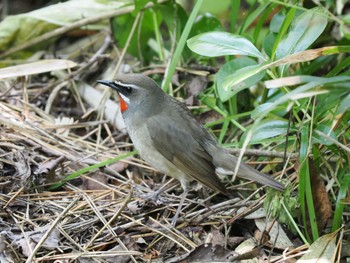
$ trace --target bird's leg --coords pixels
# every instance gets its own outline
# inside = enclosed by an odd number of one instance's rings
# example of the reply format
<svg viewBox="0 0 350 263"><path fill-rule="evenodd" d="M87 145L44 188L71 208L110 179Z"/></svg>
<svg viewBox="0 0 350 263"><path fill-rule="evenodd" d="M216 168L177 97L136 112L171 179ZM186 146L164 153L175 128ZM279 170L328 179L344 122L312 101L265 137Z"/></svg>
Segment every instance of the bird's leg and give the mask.
<svg viewBox="0 0 350 263"><path fill-rule="evenodd" d="M189 191L189 189L187 188L185 188L183 193L182 193L180 202L175 214L172 220L172 223L171 223L174 228L176 225L177 220L182 208L184 202L186 198Z"/></svg>
<svg viewBox="0 0 350 263"><path fill-rule="evenodd" d="M166 191L178 183L174 178L170 178L172 179L170 180L163 185L157 190L153 192L142 196L143 198L156 204L159 203L156 201L159 201L159 195L165 191ZM162 201L159 202L162 203Z"/></svg>
<svg viewBox="0 0 350 263"><path fill-rule="evenodd" d="M170 180L163 185L156 191L155 190L155 195L157 196L165 191L169 189L178 183L174 178L171 178Z"/></svg>

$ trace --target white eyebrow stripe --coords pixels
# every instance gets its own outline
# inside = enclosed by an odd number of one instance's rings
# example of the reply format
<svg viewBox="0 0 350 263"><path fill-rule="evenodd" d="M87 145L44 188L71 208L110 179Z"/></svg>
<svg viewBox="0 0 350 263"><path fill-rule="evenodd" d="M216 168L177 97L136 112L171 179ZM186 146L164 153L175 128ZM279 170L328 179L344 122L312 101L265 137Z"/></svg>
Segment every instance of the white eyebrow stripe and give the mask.
<svg viewBox="0 0 350 263"><path fill-rule="evenodd" d="M122 81L116 80L115 79L115 83L118 85L125 87L129 87L135 89L139 89L139 87L135 85L131 84L127 84L120 82Z"/></svg>

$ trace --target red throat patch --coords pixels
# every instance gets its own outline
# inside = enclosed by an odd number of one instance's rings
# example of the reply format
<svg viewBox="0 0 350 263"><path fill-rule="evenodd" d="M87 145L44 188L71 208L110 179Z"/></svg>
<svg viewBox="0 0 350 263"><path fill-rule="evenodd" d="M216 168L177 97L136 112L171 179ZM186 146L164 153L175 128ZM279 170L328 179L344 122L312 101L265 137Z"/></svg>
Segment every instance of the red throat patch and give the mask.
<svg viewBox="0 0 350 263"><path fill-rule="evenodd" d="M128 109L128 105L127 104L119 94L118 92L118 95L120 104L120 108L121 112L123 112L127 110Z"/></svg>

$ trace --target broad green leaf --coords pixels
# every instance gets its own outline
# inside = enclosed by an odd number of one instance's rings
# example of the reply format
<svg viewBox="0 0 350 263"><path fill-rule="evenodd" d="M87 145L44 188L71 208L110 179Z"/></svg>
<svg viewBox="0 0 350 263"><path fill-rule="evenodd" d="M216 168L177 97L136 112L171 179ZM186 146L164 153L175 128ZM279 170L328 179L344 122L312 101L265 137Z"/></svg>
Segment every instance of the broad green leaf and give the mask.
<svg viewBox="0 0 350 263"><path fill-rule="evenodd" d="M234 91L233 95L238 92L242 90L247 86L249 78L259 73L264 75L265 73L264 71L266 66L268 63L266 62L264 63L255 65L247 66L238 70L224 79L222 86L223 89L227 91L232 89Z"/></svg>
<svg viewBox="0 0 350 263"><path fill-rule="evenodd" d="M349 40L350 38L350 29L349 25L343 24L341 24L340 27L340 31L343 36L347 39Z"/></svg>
<svg viewBox="0 0 350 263"><path fill-rule="evenodd" d="M231 0L222 0L218 1L208 0L204 0L202 6L201 4L200 13L208 13L218 16L229 9Z"/></svg>
<svg viewBox="0 0 350 263"><path fill-rule="evenodd" d="M202 14L197 17L195 22L191 30L190 35L191 36L195 36L201 34L205 32L212 31L222 31L223 29L219 19L208 13L204 13L206 14Z"/></svg>
<svg viewBox="0 0 350 263"><path fill-rule="evenodd" d="M271 33L267 35L263 43L263 48L266 54L270 57L271 57L273 49L274 44L276 40L276 34L272 33Z"/></svg>
<svg viewBox="0 0 350 263"><path fill-rule="evenodd" d="M277 34L280 30L284 20L285 20L285 15L281 13L277 13L272 17L269 28L271 32L275 33Z"/></svg>
<svg viewBox="0 0 350 263"><path fill-rule="evenodd" d="M285 103L289 101L298 100L302 98L306 98L320 94L322 94L330 91L329 89L323 90L313 90L313 89L331 84L338 83L342 83L350 81L350 77L346 76L338 76L340 77L325 78L321 78L317 81L312 81L296 88L290 92L278 98L273 102L266 103L261 105L255 109L252 113L252 115L258 116L262 118L270 112L275 109L280 105Z"/></svg>
<svg viewBox="0 0 350 263"><path fill-rule="evenodd" d="M208 32L196 36L188 40L187 39L187 44L190 49L194 52L204 56L213 57L229 55L238 55L251 56L259 58L266 60L266 57L262 54L259 51L250 41L243 37L238 35L234 35L226 32Z"/></svg>
<svg viewBox="0 0 350 263"><path fill-rule="evenodd" d="M274 60L276 55L276 51L281 41L286 34L288 29L294 18L296 11L296 9L295 8L291 8L286 15L281 23L281 25L276 35L276 39L271 48L271 54L270 56L271 60Z"/></svg>
<svg viewBox="0 0 350 263"><path fill-rule="evenodd" d="M276 51L276 55L277 59L279 59L298 52L306 50L323 32L327 24L327 17L324 12L322 8L315 8L305 12L296 18L292 24L290 30L283 40L280 42Z"/></svg>
<svg viewBox="0 0 350 263"><path fill-rule="evenodd" d="M330 115L343 114L346 110L350 108L350 83L345 81L346 82L342 82L336 83L328 88L332 91L330 93L325 95L319 96L315 110L318 119L324 119L322 118L328 119ZM335 113L334 110L332 110L335 109Z"/></svg>
<svg viewBox="0 0 350 263"><path fill-rule="evenodd" d="M264 103L256 107L251 113L251 118L255 120L267 112L273 112L273 114L281 117L285 115L287 113L288 109L286 103L277 106L270 102L266 102L268 103Z"/></svg>
<svg viewBox="0 0 350 263"><path fill-rule="evenodd" d="M336 114L341 114L348 110L349 110L350 106L350 92L347 96L340 101L339 106L337 110Z"/></svg>
<svg viewBox="0 0 350 263"><path fill-rule="evenodd" d="M288 127L288 121L284 120L274 120L268 119L258 123L257 126L255 126L253 134L251 140L252 143L269 138L275 137L281 135L286 134Z"/></svg>
<svg viewBox="0 0 350 263"><path fill-rule="evenodd" d="M241 69L237 71L227 78L224 83L224 89L231 89L239 88L246 79L254 75L267 69L284 65L289 64L304 62L313 60L321 56L336 54L341 53L350 52L350 46L334 46L332 47L327 47L316 49L308 50L296 53L288 56L279 60L272 62L267 61L262 63L258 65L249 66Z"/></svg>
<svg viewBox="0 0 350 263"><path fill-rule="evenodd" d="M141 10L148 2L153 2L155 4L158 2L155 0L135 0L134 3L135 6L134 13L135 14Z"/></svg>
<svg viewBox="0 0 350 263"><path fill-rule="evenodd" d="M243 58L238 58L231 61L230 61L223 66L222 66L218 72L215 76L216 87L221 101L226 101L228 100L234 95L238 92L237 90L225 89L223 84L226 78L230 76L231 74L240 69L249 66L258 64L256 62L256 61L250 58L246 57L241 57ZM259 73L247 79L246 80L242 86L240 90L247 88L252 86L262 79L264 75L264 73Z"/></svg>
<svg viewBox="0 0 350 263"><path fill-rule="evenodd" d="M321 132L325 134L331 138L335 140L337 140L337 137L333 130L332 131L331 127L324 124L323 124L316 126L316 130ZM312 143L317 143L325 145L332 145L333 143L325 138L326 137L320 136L314 129L312 136Z"/></svg>
<svg viewBox="0 0 350 263"><path fill-rule="evenodd" d="M51 5L28 13L11 16L7 16L0 24L0 50L3 51L11 47L22 44L30 40L54 29L71 24L84 18L94 17L111 11L111 10L120 8L126 5L129 2L113 1L83 0L73 0ZM93 27L96 28L101 28L101 26L89 25L89 28Z"/></svg>
<svg viewBox="0 0 350 263"><path fill-rule="evenodd" d="M139 38L146 42L148 42L151 37L155 37L154 30L155 32L153 21L152 13L150 10L146 10L143 14L142 22L140 25L140 33L132 38L129 44L128 49L128 53L134 56L141 56L145 54L149 56L143 58L147 60L150 56L154 56L154 52L150 51L150 48L145 44L139 46ZM114 39L119 46L124 47L127 42L130 32L132 28L135 17L134 13L129 13L124 15L115 17L111 21L112 31Z"/></svg>

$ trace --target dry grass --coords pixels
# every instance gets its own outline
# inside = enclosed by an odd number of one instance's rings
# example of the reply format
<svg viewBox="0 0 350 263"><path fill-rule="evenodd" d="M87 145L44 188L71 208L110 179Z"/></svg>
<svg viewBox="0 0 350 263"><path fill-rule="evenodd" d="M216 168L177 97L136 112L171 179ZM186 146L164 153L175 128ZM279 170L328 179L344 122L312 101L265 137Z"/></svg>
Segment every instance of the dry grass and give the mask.
<svg viewBox="0 0 350 263"><path fill-rule="evenodd" d="M14 82L4 82L1 87L0 116L0 163L2 167L1 184L1 213L0 234L1 257L11 262L174 262L209 259L224 261L236 259L237 255L233 249L246 240L252 240L257 248L245 257L267 257L272 249L280 255L286 247L279 247L277 237L271 238L255 226L254 219L267 217L261 209L264 196L260 190L242 185L231 186L231 190L237 190L235 199L216 194L210 195L205 191L192 191L186 200L176 228L169 225L179 203L181 191L179 185L171 186L154 202L147 197L169 180L139 159L130 157L98 169L86 168L132 151L132 145L125 134L116 130L103 116L104 106L88 106L79 94L79 86L70 79L86 74L84 62L77 71L58 79L36 78L24 78ZM58 188L56 183L83 168L87 169L80 176ZM269 229L278 222L266 220L265 229ZM99 56L94 56L94 61L89 61L90 65L99 62ZM254 212L255 216L247 217Z"/></svg>
<svg viewBox="0 0 350 263"><path fill-rule="evenodd" d="M57 111L50 116L34 105L37 101L25 102L22 97L33 97L37 91L25 94L14 88L12 97L3 97L0 105L2 182L1 206L2 220L1 224L2 242L6 245L5 254L15 262L44 262L62 260L83 262L88 259L98 262L122 262L148 260L157 258L169 259L196 249L199 245L213 242L213 230L217 245L225 240L229 248L234 245L234 238L230 233L239 220L261 207L263 196L257 200L258 191L253 192L249 198L243 199L239 197L231 199L226 197L213 195L200 198L195 191L189 195L186 201L176 229L169 226L179 201L180 188L175 186L171 187L159 197L156 204L144 198L165 183L169 179L157 174L140 160L132 158L98 170L92 170L69 182L59 189L49 190L51 185L77 170L122 154L131 148L124 135L124 140L116 142L117 132L103 120L90 120L99 115L93 111L84 119L68 124L56 124L52 115L61 115ZM56 105L53 110L60 111Z"/></svg>

